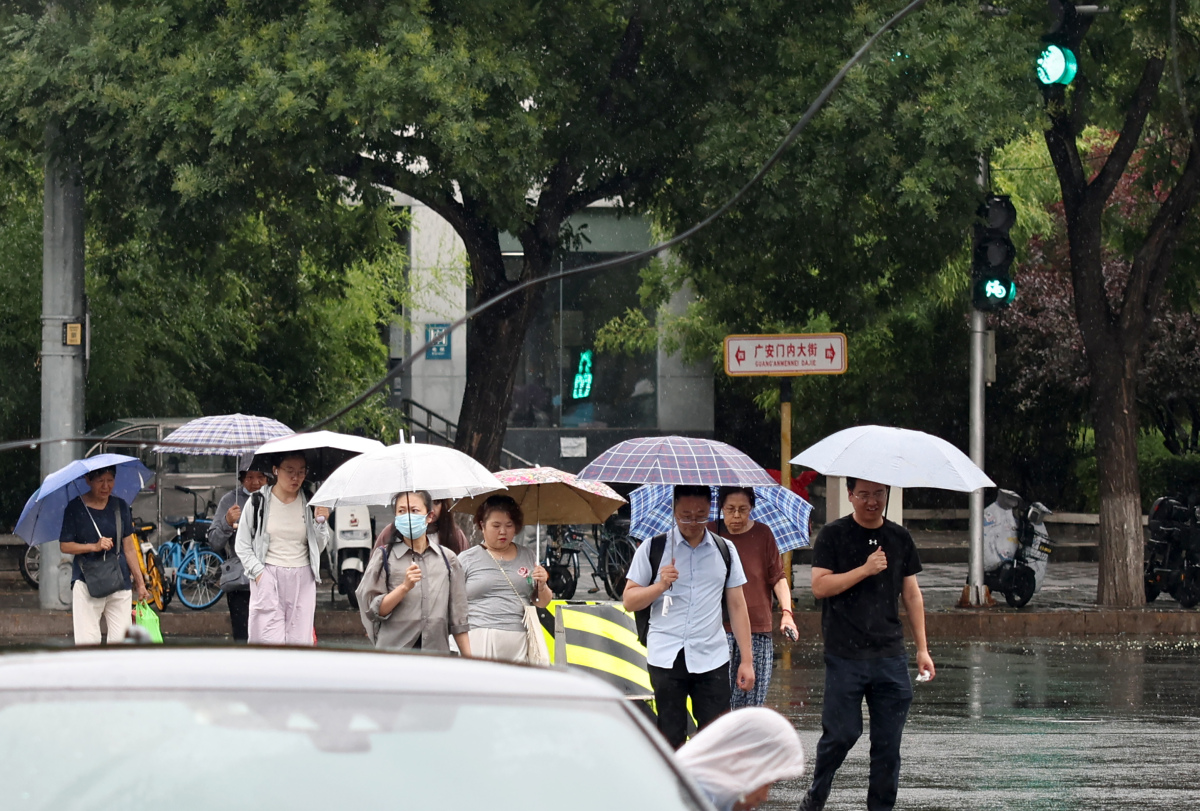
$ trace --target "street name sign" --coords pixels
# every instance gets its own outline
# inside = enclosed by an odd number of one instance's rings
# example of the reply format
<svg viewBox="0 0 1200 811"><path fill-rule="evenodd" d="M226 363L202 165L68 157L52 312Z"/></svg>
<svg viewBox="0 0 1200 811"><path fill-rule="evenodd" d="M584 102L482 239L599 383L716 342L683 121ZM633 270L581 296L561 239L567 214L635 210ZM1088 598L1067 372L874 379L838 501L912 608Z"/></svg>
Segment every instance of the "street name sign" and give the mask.
<svg viewBox="0 0 1200 811"><path fill-rule="evenodd" d="M846 335L839 333L822 334L728 335L724 342L725 373L731 376L794 376L816 374L843 374L847 369Z"/></svg>

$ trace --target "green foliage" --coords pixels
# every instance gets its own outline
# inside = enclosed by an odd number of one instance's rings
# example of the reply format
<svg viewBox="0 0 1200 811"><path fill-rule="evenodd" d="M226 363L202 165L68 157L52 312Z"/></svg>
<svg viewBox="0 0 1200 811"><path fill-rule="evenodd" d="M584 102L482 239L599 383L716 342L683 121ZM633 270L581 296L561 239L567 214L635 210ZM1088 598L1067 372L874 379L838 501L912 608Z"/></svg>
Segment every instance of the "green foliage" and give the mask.
<svg viewBox="0 0 1200 811"><path fill-rule="evenodd" d="M1160 437L1143 433L1138 440L1138 459L1142 509L1146 513L1157 498L1164 496L1182 496L1184 500L1193 495L1200 495L1200 455L1190 454L1181 456L1170 453L1163 445ZM1076 465L1075 473L1079 481L1086 500L1083 506L1088 512L1095 512L1099 510L1098 475L1092 437L1090 433L1081 446L1081 456Z"/></svg>
<svg viewBox="0 0 1200 811"><path fill-rule="evenodd" d="M311 220L307 209L276 199L259 211L228 218L222 238L202 252L158 226L158 219L143 207L126 207L119 242L102 217L93 217L87 235L87 290L92 321L92 356L86 386L86 422L91 427L122 417L190 416L238 411L272 416L297 429L335 410L379 378L387 368L387 330L403 302L405 257L401 241L408 219L389 209L346 205L337 199L327 200L320 220ZM0 165L0 371L7 382L5 398L0 398L0 436L9 438L38 436L40 387L36 361L40 343L41 231L41 168L9 143L2 143L5 159ZM0 474L0 524L12 523L38 478L36 451L7 455ZM400 421L381 395L334 426L389 440L395 436ZM112 205L101 192L88 198L89 213Z"/></svg>

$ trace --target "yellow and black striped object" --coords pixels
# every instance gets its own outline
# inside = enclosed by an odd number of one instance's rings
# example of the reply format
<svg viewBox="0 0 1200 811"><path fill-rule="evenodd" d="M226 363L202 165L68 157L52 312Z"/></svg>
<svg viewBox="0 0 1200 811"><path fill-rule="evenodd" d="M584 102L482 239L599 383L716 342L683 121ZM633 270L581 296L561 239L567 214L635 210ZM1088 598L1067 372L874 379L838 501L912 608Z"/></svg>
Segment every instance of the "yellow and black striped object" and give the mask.
<svg viewBox="0 0 1200 811"><path fill-rule="evenodd" d="M629 697L649 698L653 693L647 668L646 649L637 640L634 616L617 603L582 603L559 601L548 606L554 615L553 662L587 670L610 683Z"/></svg>

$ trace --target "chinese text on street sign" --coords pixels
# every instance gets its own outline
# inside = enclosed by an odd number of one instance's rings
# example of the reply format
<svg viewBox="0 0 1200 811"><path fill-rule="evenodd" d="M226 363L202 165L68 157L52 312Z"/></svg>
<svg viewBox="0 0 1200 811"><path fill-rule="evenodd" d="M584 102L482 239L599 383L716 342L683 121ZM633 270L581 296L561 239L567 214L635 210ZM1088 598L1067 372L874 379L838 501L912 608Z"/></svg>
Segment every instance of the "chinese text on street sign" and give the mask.
<svg viewBox="0 0 1200 811"><path fill-rule="evenodd" d="M729 335L724 342L725 372L732 376L791 376L813 374L842 374L847 370L846 335L838 333L827 334L761 335Z"/></svg>

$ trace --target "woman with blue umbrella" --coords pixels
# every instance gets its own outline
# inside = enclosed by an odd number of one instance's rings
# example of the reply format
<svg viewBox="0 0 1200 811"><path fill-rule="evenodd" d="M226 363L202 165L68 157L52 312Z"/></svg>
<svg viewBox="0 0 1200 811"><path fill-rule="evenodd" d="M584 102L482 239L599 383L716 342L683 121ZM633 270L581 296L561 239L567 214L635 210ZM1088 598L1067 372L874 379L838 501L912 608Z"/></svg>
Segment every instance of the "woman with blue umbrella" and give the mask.
<svg viewBox="0 0 1200 811"><path fill-rule="evenodd" d="M107 454L73 462L49 476L26 504L16 530L31 546L58 539L63 553L72 555L72 607L74 638L77 646L101 643L100 618L105 617L109 643L123 641L130 623L134 588L140 601L150 597L144 584L132 533L133 523L127 499L114 494L114 487L131 500L150 478L150 471L134 457Z"/></svg>

